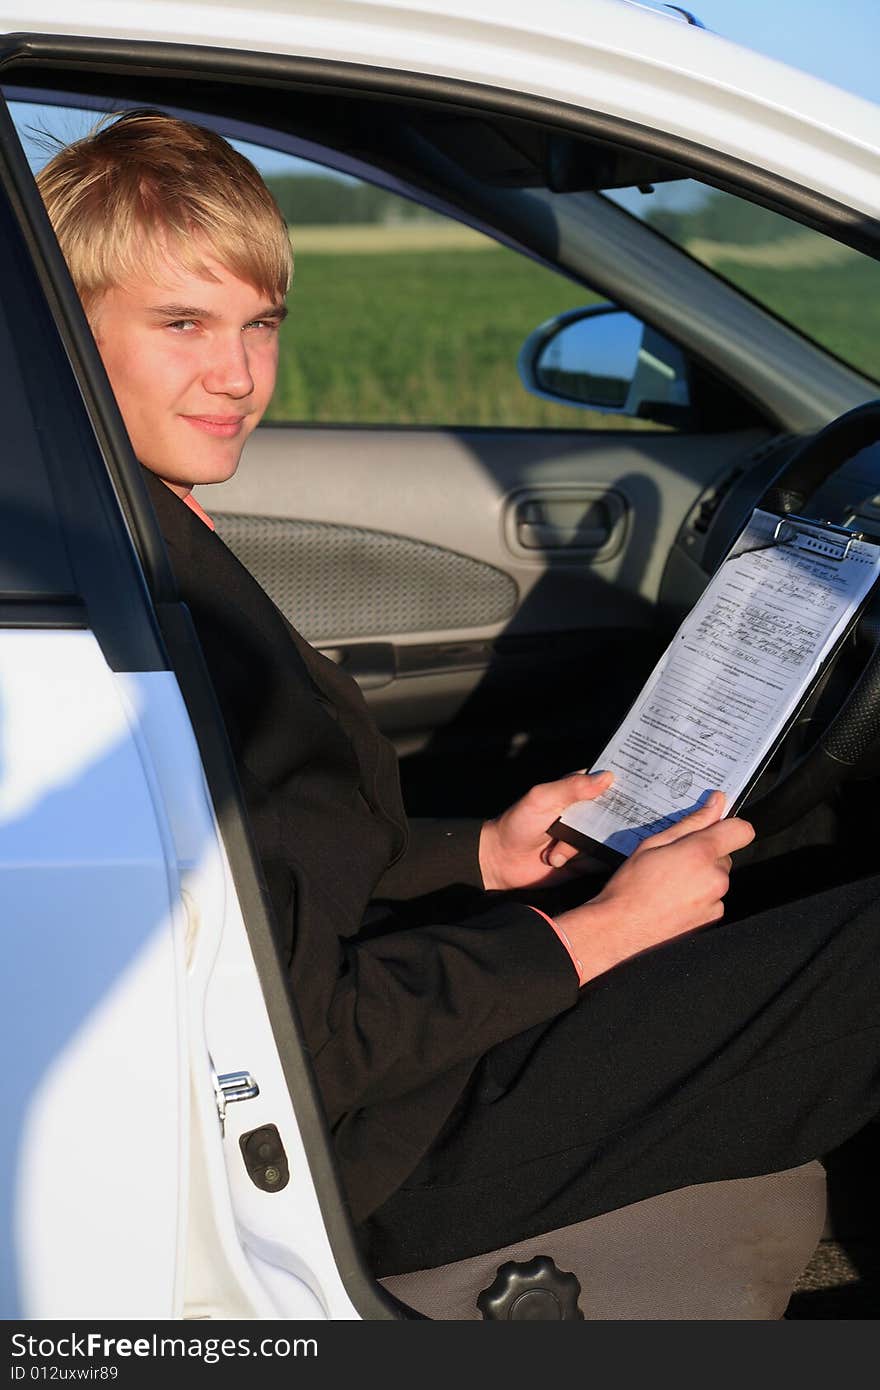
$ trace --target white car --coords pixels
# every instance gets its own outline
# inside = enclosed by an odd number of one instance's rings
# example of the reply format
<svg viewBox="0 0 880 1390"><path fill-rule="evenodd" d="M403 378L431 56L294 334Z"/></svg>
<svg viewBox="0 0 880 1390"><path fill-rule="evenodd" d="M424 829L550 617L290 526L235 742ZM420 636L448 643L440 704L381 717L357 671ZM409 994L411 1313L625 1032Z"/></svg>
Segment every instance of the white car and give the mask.
<svg viewBox="0 0 880 1390"><path fill-rule="evenodd" d="M353 672L399 752L411 812L490 814L533 782L590 762L756 503L781 476L808 514L880 536L880 354L880 108L727 42L668 6L604 0L290 0L252 4L2 0L0 18L0 355L5 443L0 454L0 807L5 1085L2 1316L32 1319L334 1319L471 1316L376 1284L356 1245L282 970L224 730L132 451L32 179L50 137L75 138L104 111L149 104L189 116L240 142L268 178L292 226L297 266L277 397L233 481L198 493L224 537L308 638ZM868 698L867 728L852 758L831 760L802 723L770 776L813 749L765 805L772 858L752 866L761 902L861 874L871 862L864 809L877 803L876 703ZM580 1302L585 1317L780 1317L781 1307L689 1303L648 1315L599 1274ZM839 707L869 650L853 641L825 696ZM813 1214L802 1264L823 1231ZM843 417L806 460L802 448Z"/></svg>

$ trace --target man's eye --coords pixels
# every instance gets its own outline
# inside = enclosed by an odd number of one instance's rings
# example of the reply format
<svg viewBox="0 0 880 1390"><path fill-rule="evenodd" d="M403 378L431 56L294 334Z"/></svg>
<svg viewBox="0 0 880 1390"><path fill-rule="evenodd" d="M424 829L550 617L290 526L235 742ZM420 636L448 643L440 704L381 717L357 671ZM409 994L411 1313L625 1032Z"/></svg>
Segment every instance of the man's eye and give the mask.
<svg viewBox="0 0 880 1390"><path fill-rule="evenodd" d="M277 331L279 325L277 320L273 319L256 319L249 322L245 325L245 330L266 330L272 332Z"/></svg>
<svg viewBox="0 0 880 1390"><path fill-rule="evenodd" d="M183 332L189 332L196 328L198 324L193 320L186 319L169 322L166 326L174 331Z"/></svg>

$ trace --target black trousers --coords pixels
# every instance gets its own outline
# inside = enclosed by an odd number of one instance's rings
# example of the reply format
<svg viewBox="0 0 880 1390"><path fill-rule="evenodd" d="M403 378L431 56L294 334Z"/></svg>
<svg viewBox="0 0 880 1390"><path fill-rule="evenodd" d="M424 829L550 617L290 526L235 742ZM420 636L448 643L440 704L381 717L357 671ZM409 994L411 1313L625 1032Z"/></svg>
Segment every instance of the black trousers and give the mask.
<svg viewBox="0 0 880 1390"><path fill-rule="evenodd" d="M362 1233L375 1274L388 1275L468 1257L688 1184L778 1171L830 1153L880 1112L880 876L851 883L739 921L726 921L638 956L584 987L574 1009L494 1049L479 1062L465 1096L430 1152L410 1178L366 1223Z"/></svg>

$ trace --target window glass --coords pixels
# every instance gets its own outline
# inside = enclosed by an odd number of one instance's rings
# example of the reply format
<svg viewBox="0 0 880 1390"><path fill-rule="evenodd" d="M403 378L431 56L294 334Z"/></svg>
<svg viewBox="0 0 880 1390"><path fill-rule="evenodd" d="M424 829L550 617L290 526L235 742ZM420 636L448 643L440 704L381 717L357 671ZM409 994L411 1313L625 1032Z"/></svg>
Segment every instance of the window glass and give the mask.
<svg viewBox="0 0 880 1390"><path fill-rule="evenodd" d="M385 189L317 163L256 144L233 140L265 176L290 226L295 256L295 279L282 336L278 385L266 419L278 422L326 424L658 429L654 423L557 403L530 394L520 381L516 363L522 343L540 323L562 311L599 301L599 296L485 235ZM10 110L35 173L61 144L83 137L92 127L101 111L11 99Z"/></svg>
<svg viewBox="0 0 880 1390"><path fill-rule="evenodd" d="M691 180L677 180L643 192L634 188L605 194L777 315L858 370L876 380L880 379L880 339L869 307L880 298L880 263L781 215Z"/></svg>
<svg viewBox="0 0 880 1390"><path fill-rule="evenodd" d="M290 315L282 330L282 365L269 419L326 423L573 428L646 423L589 412L534 397L521 384L515 363L524 340L541 322L559 312L599 300L596 295L473 229L365 182L314 166L307 170L263 170L291 228L296 263Z"/></svg>

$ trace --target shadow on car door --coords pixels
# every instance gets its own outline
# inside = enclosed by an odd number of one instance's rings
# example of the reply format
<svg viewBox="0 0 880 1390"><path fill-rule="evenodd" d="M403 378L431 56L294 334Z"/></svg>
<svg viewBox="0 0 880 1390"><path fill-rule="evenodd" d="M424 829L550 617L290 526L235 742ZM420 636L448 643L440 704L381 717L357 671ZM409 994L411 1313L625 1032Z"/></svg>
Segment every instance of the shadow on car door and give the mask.
<svg viewBox="0 0 880 1390"><path fill-rule="evenodd" d="M236 478L195 492L226 540L301 632L357 678L380 725L398 747L410 813L491 814L533 782L583 766L598 752L669 638L669 625L658 606L663 570L681 523L704 489L754 442L754 433L690 437L661 432L371 430L267 426L257 432ZM531 520L547 502L588 521L580 532Z"/></svg>

